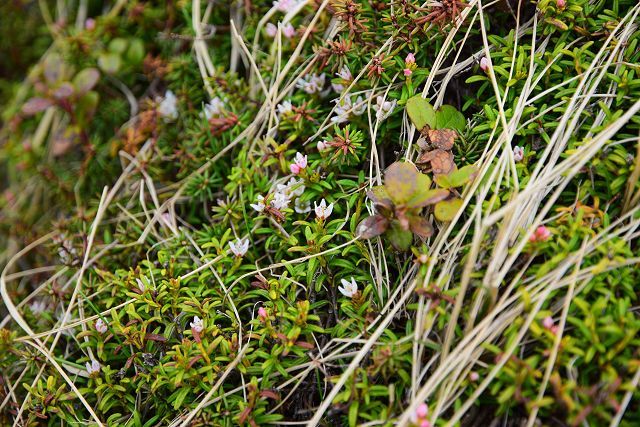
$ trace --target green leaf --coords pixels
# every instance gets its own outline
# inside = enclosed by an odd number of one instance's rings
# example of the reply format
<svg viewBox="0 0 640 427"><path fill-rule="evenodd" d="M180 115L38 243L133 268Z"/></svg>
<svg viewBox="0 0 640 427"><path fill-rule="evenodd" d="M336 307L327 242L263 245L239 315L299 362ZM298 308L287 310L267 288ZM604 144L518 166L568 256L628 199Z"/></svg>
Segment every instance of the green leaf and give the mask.
<svg viewBox="0 0 640 427"><path fill-rule="evenodd" d="M435 205L434 210L434 214L437 220L445 222L451 221L455 216L462 206L463 200L459 198L454 199L446 200L440 202Z"/></svg>
<svg viewBox="0 0 640 427"><path fill-rule="evenodd" d="M460 187L471 181L477 174L477 168L473 165L468 165L460 169L454 171L446 175L438 175L434 178L436 182L440 187L449 189L454 188Z"/></svg>
<svg viewBox="0 0 640 427"><path fill-rule="evenodd" d="M124 53L127 47L128 43L126 39L122 38L115 38L109 43L108 48L109 51L120 55Z"/></svg>
<svg viewBox="0 0 640 427"><path fill-rule="evenodd" d="M449 191L445 189L435 189L431 190L423 190L415 193L413 197L409 201L407 205L412 208L419 208L427 206L438 202L445 199L449 195Z"/></svg>
<svg viewBox="0 0 640 427"><path fill-rule="evenodd" d="M457 130L462 133L466 126L466 120L463 114L459 112L456 108L450 105L444 105L435 113L435 129L453 129Z"/></svg>
<svg viewBox="0 0 640 427"><path fill-rule="evenodd" d="M145 54L145 49L144 44L142 40L138 38L131 40L130 46L127 50L126 55L127 62L133 64L137 64L141 63L144 58Z"/></svg>
<svg viewBox="0 0 640 427"><path fill-rule="evenodd" d="M416 188L416 179L419 172L417 170L414 165L404 162L395 162L386 170L385 177L385 188L390 197L395 204L403 204L410 200L414 193Z"/></svg>
<svg viewBox="0 0 640 427"><path fill-rule="evenodd" d="M106 73L112 75L118 72L121 66L122 61L120 55L113 53L102 53L98 58L98 66Z"/></svg>
<svg viewBox="0 0 640 427"><path fill-rule="evenodd" d="M394 225L387 233L392 245L398 250L407 250L410 246L413 240L413 232L406 230L408 231L403 230L400 226Z"/></svg>
<svg viewBox="0 0 640 427"><path fill-rule="evenodd" d="M73 81L73 85L75 89L77 95L82 95L86 93L92 89L97 83L100 77L100 74L98 70L94 68L87 68L82 70L74 77Z"/></svg>
<svg viewBox="0 0 640 427"><path fill-rule="evenodd" d="M418 95L407 100L406 107L407 112L412 122L419 131L428 125L431 128L435 127L436 123L436 113L432 105L425 99Z"/></svg>

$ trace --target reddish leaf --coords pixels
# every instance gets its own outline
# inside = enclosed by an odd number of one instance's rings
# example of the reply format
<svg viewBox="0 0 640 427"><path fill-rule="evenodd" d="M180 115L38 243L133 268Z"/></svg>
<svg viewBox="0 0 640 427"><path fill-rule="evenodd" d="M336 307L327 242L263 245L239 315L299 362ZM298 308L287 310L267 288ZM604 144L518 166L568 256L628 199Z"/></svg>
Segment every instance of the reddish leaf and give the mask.
<svg viewBox="0 0 640 427"><path fill-rule="evenodd" d="M145 335L145 339L148 340L159 342L166 342L167 340L167 338L161 335L149 333Z"/></svg>
<svg viewBox="0 0 640 427"><path fill-rule="evenodd" d="M387 229L389 225L388 220L384 217L380 215L374 215L367 218L361 222L357 228L356 233L365 239L370 239L374 237L378 236L384 233Z"/></svg>
<svg viewBox="0 0 640 427"><path fill-rule="evenodd" d="M279 402L280 398L279 394L271 390L263 390L259 393L261 397L270 398Z"/></svg>
<svg viewBox="0 0 640 427"><path fill-rule="evenodd" d="M419 216L415 216L410 219L410 228L413 233L424 239L430 237L433 233L433 229L430 223L424 218Z"/></svg>
<svg viewBox="0 0 640 427"><path fill-rule="evenodd" d="M72 84L68 82L62 82L53 92L53 97L59 100L65 99L68 98L73 95L75 90Z"/></svg>
<svg viewBox="0 0 640 427"><path fill-rule="evenodd" d="M37 113L45 110L55 104L52 100L44 98L37 97L29 99L22 107L22 112L27 115L33 115Z"/></svg>
<svg viewBox="0 0 640 427"><path fill-rule="evenodd" d="M451 150L453 147L455 139L457 135L456 131L449 129L432 129L428 131L428 135L430 143L436 148L444 150Z"/></svg>

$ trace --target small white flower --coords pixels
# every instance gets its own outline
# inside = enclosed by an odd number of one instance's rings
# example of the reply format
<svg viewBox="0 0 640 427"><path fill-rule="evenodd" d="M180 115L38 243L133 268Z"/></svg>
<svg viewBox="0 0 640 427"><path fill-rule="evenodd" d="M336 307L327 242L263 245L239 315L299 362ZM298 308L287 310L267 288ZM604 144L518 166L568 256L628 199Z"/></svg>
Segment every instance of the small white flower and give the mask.
<svg viewBox="0 0 640 427"><path fill-rule="evenodd" d="M343 65L343 66L337 74L335 75L346 81L351 81L353 77L352 74L347 66L348 65Z"/></svg>
<svg viewBox="0 0 640 427"><path fill-rule="evenodd" d="M86 367L87 373L91 376L98 373L100 371L101 367L98 361L92 359L91 362L86 362Z"/></svg>
<svg viewBox="0 0 640 427"><path fill-rule="evenodd" d="M265 28L266 32L268 36L274 38L277 33L277 26L272 23L268 23Z"/></svg>
<svg viewBox="0 0 640 427"><path fill-rule="evenodd" d="M237 239L235 244L231 240L229 243L229 247L236 257L241 257L245 255L249 247L249 241L248 239L240 240L242 239Z"/></svg>
<svg viewBox="0 0 640 427"><path fill-rule="evenodd" d="M190 327L195 331L198 333L202 332L204 328L203 320L198 317L199 316L194 316L193 320L194 321L190 322Z"/></svg>
<svg viewBox="0 0 640 427"><path fill-rule="evenodd" d="M288 207L290 200L287 196L286 194L277 192L276 194L275 192L274 198L271 202L271 206L276 209L280 210L285 209Z"/></svg>
<svg viewBox="0 0 640 427"><path fill-rule="evenodd" d="M263 212L263 211L265 207L264 200L264 196L260 195L258 195L257 198L257 203L255 204L250 204L251 207L258 212Z"/></svg>
<svg viewBox="0 0 640 427"><path fill-rule="evenodd" d="M376 118L380 121L385 119L392 113L396 106L397 102L396 100L390 101L385 101L381 95L376 98L376 103L373 107L376 112Z"/></svg>
<svg viewBox="0 0 640 427"><path fill-rule="evenodd" d="M333 208L333 203L332 203L327 206L325 199L323 198L318 206L315 201L314 204L314 208L317 218L323 220L327 218L331 215Z"/></svg>
<svg viewBox="0 0 640 427"><path fill-rule="evenodd" d="M103 318L99 318L96 322L95 325L95 329L101 334L103 334L107 332L108 331L108 327L106 323L101 319Z"/></svg>
<svg viewBox="0 0 640 427"><path fill-rule="evenodd" d="M343 295L349 298L353 297L358 291L358 287L353 277L352 276L350 282L344 279L341 279L341 282L342 286L339 286L338 289Z"/></svg>
<svg viewBox="0 0 640 427"><path fill-rule="evenodd" d="M294 207L296 212L302 214L310 212L311 209L311 205L310 201L304 201L300 198L295 199L295 207Z"/></svg>
<svg viewBox="0 0 640 427"><path fill-rule="evenodd" d="M491 64L488 58L483 56L480 60L480 64L479 62L480 67L484 72L488 72L489 69Z"/></svg>
<svg viewBox="0 0 640 427"><path fill-rule="evenodd" d="M282 31L283 35L287 38L290 38L294 36L296 32L296 31L292 24L291 23L287 23L283 28Z"/></svg>
<svg viewBox="0 0 640 427"><path fill-rule="evenodd" d="M46 302L42 300L32 302L29 306L31 311L35 314L39 314L43 312L47 309L47 304Z"/></svg>
<svg viewBox="0 0 640 427"><path fill-rule="evenodd" d="M204 112L205 116L208 120L215 116L220 116L225 106L224 102L218 97L214 97L209 103L204 106Z"/></svg>
<svg viewBox="0 0 640 427"><path fill-rule="evenodd" d="M331 145L330 145L328 141L324 140L322 140L317 143L317 147L318 151L324 151L330 148Z"/></svg>
<svg viewBox="0 0 640 427"><path fill-rule="evenodd" d="M285 114L290 113L292 112L293 106L291 102L287 100L282 103L277 105L278 114L281 116Z"/></svg>
<svg viewBox="0 0 640 427"><path fill-rule="evenodd" d="M523 160L524 156L524 151L523 147L517 146L516 145L513 149L514 158L515 162L519 162Z"/></svg>
<svg viewBox="0 0 640 427"><path fill-rule="evenodd" d="M305 188L303 179L298 180L293 177L285 184L278 184L276 187L278 193L282 193L289 198L297 197L301 196L304 192Z"/></svg>
<svg viewBox="0 0 640 427"><path fill-rule="evenodd" d="M350 114L360 115L364 112L366 108L366 104L363 100L362 97L358 97L354 104L352 101L351 96L347 95L340 100L336 100L336 102L339 102L335 109L337 116L332 117L331 121L335 123L342 123L348 121Z"/></svg>
<svg viewBox="0 0 640 427"><path fill-rule="evenodd" d="M175 94L171 90L167 90L164 97L160 103L158 110L159 115L166 121L172 121L178 119L177 100Z"/></svg>
<svg viewBox="0 0 640 427"><path fill-rule="evenodd" d="M319 75L315 74L308 75L298 80L296 84L297 87L302 89L306 92L310 94L321 92L325 83L326 75L323 73Z"/></svg>

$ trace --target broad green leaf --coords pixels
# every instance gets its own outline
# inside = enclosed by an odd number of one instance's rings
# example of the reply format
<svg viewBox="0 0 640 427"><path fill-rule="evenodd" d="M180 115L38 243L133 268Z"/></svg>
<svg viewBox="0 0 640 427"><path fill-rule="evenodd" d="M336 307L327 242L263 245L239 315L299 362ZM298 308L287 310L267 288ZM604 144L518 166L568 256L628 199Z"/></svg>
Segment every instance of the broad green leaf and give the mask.
<svg viewBox="0 0 640 427"><path fill-rule="evenodd" d="M385 177L385 188L390 197L395 204L403 204L410 200L416 189L416 184L418 172L414 165L404 162L395 162L386 170Z"/></svg>
<svg viewBox="0 0 640 427"><path fill-rule="evenodd" d="M436 182L440 187L449 189L454 188L460 187L471 181L475 177L477 173L477 168L473 165L468 165L460 169L454 171L446 175L439 175L434 178Z"/></svg>
<svg viewBox="0 0 640 427"><path fill-rule="evenodd" d="M440 221L447 222L451 221L460 209L464 200L457 198L453 199L441 201L435 205L434 210L434 214L436 218Z"/></svg>
<svg viewBox="0 0 640 427"><path fill-rule="evenodd" d="M422 129L427 125L431 128L435 127L436 123L436 114L432 105L425 99L418 95L407 100L406 107L409 117L418 130Z"/></svg>
<svg viewBox="0 0 640 427"><path fill-rule="evenodd" d="M113 53L102 53L98 58L98 65L105 73L110 74L114 74L118 72L121 66L122 61L120 55Z"/></svg>
<svg viewBox="0 0 640 427"><path fill-rule="evenodd" d="M142 62L144 58L145 54L145 49L144 44L142 40L137 38L132 40L131 41L130 45L126 53L126 58L128 62L134 64L138 64Z"/></svg>
<svg viewBox="0 0 640 427"><path fill-rule="evenodd" d="M367 192L369 199L373 201L375 205L380 205L390 209L392 203L391 198L387 192L385 186L381 185L380 186L376 186Z"/></svg>
<svg viewBox="0 0 640 427"><path fill-rule="evenodd" d="M92 89L97 83L99 79L100 75L99 71L94 68L87 68L82 70L74 77L73 82L75 89L77 95L82 95L86 93Z"/></svg>
<svg viewBox="0 0 640 427"><path fill-rule="evenodd" d="M419 208L427 206L438 202L445 199L449 195L449 191L445 189L434 189L432 190L423 190L415 193L411 200L406 204L412 208Z"/></svg>
<svg viewBox="0 0 640 427"><path fill-rule="evenodd" d="M115 38L109 43L108 48L109 51L120 55L124 53L127 48L128 42L126 39L122 38Z"/></svg>
<svg viewBox="0 0 640 427"><path fill-rule="evenodd" d="M396 249L401 250L407 250L410 246L413 240L413 234L411 231L407 231L403 230L400 226L393 226L387 233L388 236L392 244Z"/></svg>
<svg viewBox="0 0 640 427"><path fill-rule="evenodd" d="M450 105L442 105L435 115L435 129L453 129L457 130L462 133L466 126L466 120L463 114L459 112L456 108Z"/></svg>

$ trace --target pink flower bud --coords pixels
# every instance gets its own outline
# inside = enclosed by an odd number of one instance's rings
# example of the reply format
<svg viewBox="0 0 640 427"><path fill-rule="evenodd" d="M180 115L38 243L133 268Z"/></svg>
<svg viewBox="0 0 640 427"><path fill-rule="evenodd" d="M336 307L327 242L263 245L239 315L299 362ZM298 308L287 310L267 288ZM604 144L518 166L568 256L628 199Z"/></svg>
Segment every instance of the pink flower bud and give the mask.
<svg viewBox="0 0 640 427"><path fill-rule="evenodd" d="M556 0L556 4L559 9L564 9L566 6L566 0Z"/></svg>
<svg viewBox="0 0 640 427"><path fill-rule="evenodd" d="M413 53L409 53L406 58L405 60L405 64L408 65L416 64L415 63L415 55L414 57Z"/></svg>
<svg viewBox="0 0 640 427"><path fill-rule="evenodd" d="M297 164L294 163L290 165L290 169L291 171L294 175L298 175L300 173L301 169Z"/></svg>
<svg viewBox="0 0 640 427"><path fill-rule="evenodd" d="M425 404L427 403L421 403L416 409L416 414L418 418L425 418L428 414L428 406Z"/></svg>
<svg viewBox="0 0 640 427"><path fill-rule="evenodd" d="M404 75L407 77L411 75L412 74L412 70L408 68L405 68L403 71Z"/></svg>
<svg viewBox="0 0 640 427"><path fill-rule="evenodd" d="M529 238L530 243L531 242L542 242L548 240L551 236L551 232L545 226L541 225L534 232Z"/></svg>
<svg viewBox="0 0 640 427"><path fill-rule="evenodd" d="M420 427L431 427L431 425L429 421L427 420L422 420L421 424L420 422Z"/></svg>
<svg viewBox="0 0 640 427"><path fill-rule="evenodd" d="M95 19L91 18L87 18L85 22L85 29L89 31L93 31L94 30L96 26L96 22Z"/></svg>
<svg viewBox="0 0 640 427"><path fill-rule="evenodd" d="M266 309L264 307L260 307L258 310L258 315L261 321L267 320L268 316Z"/></svg>
<svg viewBox="0 0 640 427"><path fill-rule="evenodd" d="M277 26L272 23L268 23L265 28L267 36L274 38L275 36L277 32Z"/></svg>
<svg viewBox="0 0 640 427"><path fill-rule="evenodd" d="M473 382L475 382L479 380L479 374L477 372L473 371L469 374L469 379Z"/></svg>
<svg viewBox="0 0 640 427"><path fill-rule="evenodd" d="M485 72L487 72L490 66L490 62L489 61L486 57L482 57L480 61L480 68Z"/></svg>
<svg viewBox="0 0 640 427"><path fill-rule="evenodd" d="M548 316L543 319L542 324L544 328L549 330L554 326L554 322L552 318L553 317Z"/></svg>

